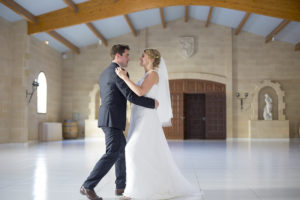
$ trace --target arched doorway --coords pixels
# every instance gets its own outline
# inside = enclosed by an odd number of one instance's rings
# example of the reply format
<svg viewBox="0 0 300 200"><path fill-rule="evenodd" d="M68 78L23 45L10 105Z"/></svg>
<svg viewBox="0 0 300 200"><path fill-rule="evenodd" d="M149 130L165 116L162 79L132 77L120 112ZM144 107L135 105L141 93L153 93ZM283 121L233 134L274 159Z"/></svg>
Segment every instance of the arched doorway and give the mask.
<svg viewBox="0 0 300 200"><path fill-rule="evenodd" d="M177 79L175 80L169 80L173 113L172 127L165 127L164 129L167 139L226 139L226 93L225 84L215 82L211 81L190 79Z"/></svg>

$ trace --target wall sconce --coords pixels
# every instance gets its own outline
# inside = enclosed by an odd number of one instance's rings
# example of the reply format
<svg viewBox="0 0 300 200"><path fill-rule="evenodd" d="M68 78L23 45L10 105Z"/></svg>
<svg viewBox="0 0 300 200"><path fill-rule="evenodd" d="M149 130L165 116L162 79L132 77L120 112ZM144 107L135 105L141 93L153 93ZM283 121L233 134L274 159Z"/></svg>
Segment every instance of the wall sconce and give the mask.
<svg viewBox="0 0 300 200"><path fill-rule="evenodd" d="M238 92L237 91L236 96L239 100L240 98L241 106L241 110L243 110L243 100L247 98L248 96L248 92L246 92L244 93L244 97L241 97L240 93Z"/></svg>
<svg viewBox="0 0 300 200"><path fill-rule="evenodd" d="M28 103L30 103L30 102L35 90L36 90L39 85L39 82L38 84L37 79L35 79L32 83L32 92L28 92L27 88L26 91L26 100L28 96L30 96L29 99Z"/></svg>

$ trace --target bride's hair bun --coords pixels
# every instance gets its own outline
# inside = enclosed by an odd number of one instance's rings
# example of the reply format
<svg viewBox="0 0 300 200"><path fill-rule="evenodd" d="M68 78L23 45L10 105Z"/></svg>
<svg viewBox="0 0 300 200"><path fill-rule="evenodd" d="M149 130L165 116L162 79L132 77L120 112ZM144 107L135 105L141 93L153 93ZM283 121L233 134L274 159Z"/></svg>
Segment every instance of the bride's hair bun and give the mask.
<svg viewBox="0 0 300 200"><path fill-rule="evenodd" d="M154 68L158 68L160 63L161 57L160 52L158 50L154 49L145 49L144 52L146 54L152 59L154 60L153 62L153 66Z"/></svg>

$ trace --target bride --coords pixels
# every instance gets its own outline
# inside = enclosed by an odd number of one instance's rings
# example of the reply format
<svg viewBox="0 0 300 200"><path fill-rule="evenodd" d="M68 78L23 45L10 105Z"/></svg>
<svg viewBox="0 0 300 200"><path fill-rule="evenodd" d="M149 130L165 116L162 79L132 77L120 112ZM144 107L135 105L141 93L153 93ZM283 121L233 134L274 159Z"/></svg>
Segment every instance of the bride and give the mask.
<svg viewBox="0 0 300 200"><path fill-rule="evenodd" d="M145 74L141 80L136 84L130 80L125 70L119 67L115 70L118 76L123 79L132 91L139 96L144 96L154 98L159 101L159 106L157 110L150 109L135 105L132 106L130 125L128 136L128 142L125 149L126 167L127 178L126 187L123 195L127 198L142 199L164 199L189 196L195 194L199 195L197 199L202 199L202 194L186 180L180 172L173 159L170 151L163 131L162 126L171 125L172 111L170 99L170 94L168 82L168 75L164 61L161 57L159 51L155 49L145 49L140 59L140 65L144 67Z"/></svg>

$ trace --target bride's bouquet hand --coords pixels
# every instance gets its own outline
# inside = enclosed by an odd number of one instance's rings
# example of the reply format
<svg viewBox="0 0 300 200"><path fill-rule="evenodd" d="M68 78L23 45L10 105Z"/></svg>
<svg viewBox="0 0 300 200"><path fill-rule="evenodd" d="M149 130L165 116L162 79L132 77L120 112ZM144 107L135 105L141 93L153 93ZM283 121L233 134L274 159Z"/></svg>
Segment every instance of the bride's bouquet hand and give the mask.
<svg viewBox="0 0 300 200"><path fill-rule="evenodd" d="M127 76L127 71L124 69L120 67L117 67L115 70L116 74L122 79L124 80Z"/></svg>

